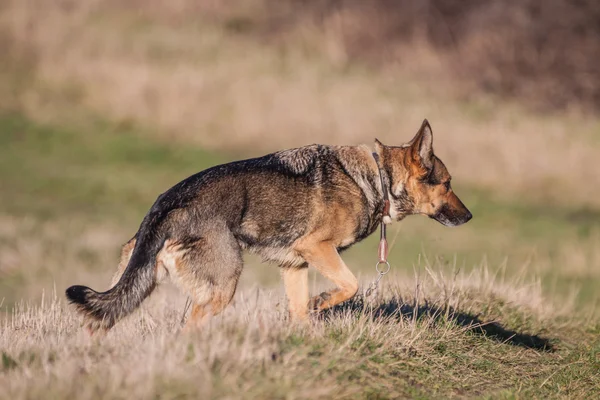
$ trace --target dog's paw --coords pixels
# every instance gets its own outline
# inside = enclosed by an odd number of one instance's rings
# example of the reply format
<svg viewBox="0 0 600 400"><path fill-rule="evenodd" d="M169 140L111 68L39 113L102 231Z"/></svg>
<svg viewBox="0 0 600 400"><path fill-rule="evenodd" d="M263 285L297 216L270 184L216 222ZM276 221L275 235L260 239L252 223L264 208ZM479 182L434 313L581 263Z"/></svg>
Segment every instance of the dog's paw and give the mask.
<svg viewBox="0 0 600 400"><path fill-rule="evenodd" d="M310 312L318 312L328 307L331 296L328 292L324 292L319 295L312 297L309 302L308 307Z"/></svg>

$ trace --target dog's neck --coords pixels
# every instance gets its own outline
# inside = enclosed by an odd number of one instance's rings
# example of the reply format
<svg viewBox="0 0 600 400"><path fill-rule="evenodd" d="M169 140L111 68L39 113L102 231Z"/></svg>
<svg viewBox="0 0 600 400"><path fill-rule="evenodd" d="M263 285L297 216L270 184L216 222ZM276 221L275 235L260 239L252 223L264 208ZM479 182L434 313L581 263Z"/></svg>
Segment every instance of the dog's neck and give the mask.
<svg viewBox="0 0 600 400"><path fill-rule="evenodd" d="M373 152L372 155L374 159L377 166L379 178L381 186L381 191L383 204L382 219L382 224L390 224L392 221L391 217L390 212L391 203L389 197L390 190L389 189L390 185L387 181L387 174L384 173L383 167L380 161L380 157L377 152Z"/></svg>
<svg viewBox="0 0 600 400"><path fill-rule="evenodd" d="M388 197L390 202L389 217L385 219L387 224L393 221L399 221L411 214L411 201L403 183L398 182L394 183L391 175L392 173L386 166L386 158L391 155L385 151L385 146L380 143L372 153L372 157L377 165L378 173L381 184L376 189L379 194L382 204ZM402 149L402 156L404 156L404 149L408 146L404 146L392 148L396 151Z"/></svg>

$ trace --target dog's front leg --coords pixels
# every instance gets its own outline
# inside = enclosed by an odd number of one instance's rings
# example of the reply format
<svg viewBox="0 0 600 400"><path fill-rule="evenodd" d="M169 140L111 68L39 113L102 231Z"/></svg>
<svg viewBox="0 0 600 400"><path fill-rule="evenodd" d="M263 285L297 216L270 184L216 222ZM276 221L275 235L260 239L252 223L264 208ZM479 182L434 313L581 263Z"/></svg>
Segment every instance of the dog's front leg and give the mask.
<svg viewBox="0 0 600 400"><path fill-rule="evenodd" d="M308 265L306 263L299 267L281 266L281 273L284 283L291 320L302 322L308 320L308 315L307 304L309 300L308 285Z"/></svg>
<svg viewBox="0 0 600 400"><path fill-rule="evenodd" d="M337 288L323 293L310 299L308 305L309 311L316 312L332 307L353 297L358 292L358 280L345 264L339 255L336 248L331 243L325 242L321 242L306 249L301 252L303 258L329 280L336 284Z"/></svg>

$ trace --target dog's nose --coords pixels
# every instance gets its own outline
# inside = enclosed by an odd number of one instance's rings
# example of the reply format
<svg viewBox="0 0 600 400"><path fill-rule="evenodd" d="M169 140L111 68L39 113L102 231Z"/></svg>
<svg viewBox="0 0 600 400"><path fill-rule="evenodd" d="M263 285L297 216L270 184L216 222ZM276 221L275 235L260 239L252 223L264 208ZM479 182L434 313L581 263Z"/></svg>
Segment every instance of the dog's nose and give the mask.
<svg viewBox="0 0 600 400"><path fill-rule="evenodd" d="M465 223L472 219L472 213L469 211L468 210L465 216L465 221L464 221Z"/></svg>

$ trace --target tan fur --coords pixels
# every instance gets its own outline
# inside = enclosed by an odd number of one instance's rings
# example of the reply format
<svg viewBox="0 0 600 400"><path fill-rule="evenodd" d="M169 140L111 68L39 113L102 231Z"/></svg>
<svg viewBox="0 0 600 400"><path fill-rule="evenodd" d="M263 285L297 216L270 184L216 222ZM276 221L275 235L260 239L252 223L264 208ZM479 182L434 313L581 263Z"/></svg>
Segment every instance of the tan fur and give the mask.
<svg viewBox="0 0 600 400"><path fill-rule="evenodd" d="M300 250L303 257L325 277L336 284L337 288L323 293L310 299L308 306L310 311L320 311L334 306L353 297L358 290L358 280L348 268L343 261L336 250L335 245L330 242L318 242L311 244L305 248Z"/></svg>
<svg viewBox="0 0 600 400"><path fill-rule="evenodd" d="M308 277L308 265L305 264L301 267L290 267L281 269L281 273L285 288L286 294L289 304L288 304L290 315L292 320L305 321L308 319L308 311L307 306L309 302Z"/></svg>
<svg viewBox="0 0 600 400"><path fill-rule="evenodd" d="M189 317L185 324L184 331L189 332L200 327L209 319L213 316L217 315L227 307L231 301L233 295L227 295L226 293L216 292L208 304L194 304Z"/></svg>
<svg viewBox="0 0 600 400"><path fill-rule="evenodd" d="M212 296L211 288L195 279L194 266L185 261L185 253L181 248L180 244L171 240L167 240L157 257L157 265L162 267L175 285L181 287L184 292L189 294L193 299L196 305L203 306L209 302Z"/></svg>

